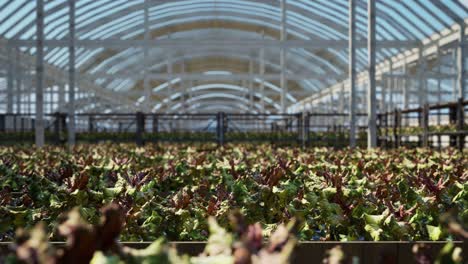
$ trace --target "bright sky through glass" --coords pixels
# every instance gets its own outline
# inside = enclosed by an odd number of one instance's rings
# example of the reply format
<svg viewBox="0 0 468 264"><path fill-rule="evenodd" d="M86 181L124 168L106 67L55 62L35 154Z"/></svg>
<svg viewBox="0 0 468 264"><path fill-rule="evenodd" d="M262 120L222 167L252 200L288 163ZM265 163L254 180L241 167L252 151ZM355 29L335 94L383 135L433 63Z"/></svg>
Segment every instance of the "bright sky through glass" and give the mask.
<svg viewBox="0 0 468 264"><path fill-rule="evenodd" d="M280 32L280 1L276 0L276 4L272 5L272 0L184 0L174 1L152 6L149 11L150 29L156 32L183 24L205 21L221 20L239 25L254 25L254 28L266 28L274 32ZM377 12L377 40L421 40L452 26L468 18L468 0L376 0ZM80 39L105 39L113 38L128 39L141 38L144 32L143 28L144 18L143 6L144 0L76 0L76 36ZM288 5L287 20L287 29L291 39L312 39L343 40L348 38L348 0L287 0ZM35 39L36 0L0 0L0 37L4 39ZM338 49L324 47L322 55L305 48L293 48L288 51L288 59L295 62L288 65L306 65L308 70L319 75L328 73L338 76L342 75L347 67L348 53L346 49ZM68 0L45 0L45 25L44 32L47 39L66 39L68 32ZM260 38L258 32L234 28L213 28L209 27L197 28L186 31L182 30L172 33L171 37L182 39L228 37L240 39ZM127 67L138 64L142 59L141 49L129 48L120 51L112 56L104 57L99 65L93 66L88 72L106 71L110 73L116 73ZM46 48L45 57L47 63L66 69L68 61L68 47ZM367 37L367 0L357 0L357 15L356 29L359 40ZM86 49L82 47L76 49L76 67L85 65L104 52L104 48ZM303 88L309 91L318 91L335 83L336 79L330 77L325 80L313 79L300 81ZM121 90L131 89L135 83L127 80L114 80L116 85L97 78L97 84ZM265 56L268 62L267 67L279 72L277 51L265 49ZM396 48L378 49L377 62L400 53L405 49ZM367 55L365 49L357 49L357 70L363 70L367 64ZM155 58L165 58L164 50L155 49L150 53ZM35 47L21 49L30 54L35 54ZM214 55L216 51L211 50L198 55ZM0 78L0 88L5 86L5 80ZM444 82L442 86L449 88L452 83ZM266 33L266 39L275 37ZM162 65L156 64L151 67L165 67ZM157 38L169 38L163 34ZM274 90L277 87L266 87ZM224 51L226 56L232 55ZM290 96L291 101L296 100Z"/></svg>
<svg viewBox="0 0 468 264"><path fill-rule="evenodd" d="M407 0L403 1L391 0L377 1L378 11L377 15L379 39L406 39L410 37L420 39L455 23L451 16L453 14L464 19L468 16L467 12L468 0L444 0L440 1L452 14L447 14L428 0ZM167 25L176 20L173 16L179 16L189 17L185 21L207 19L206 14L213 13L207 17L211 19L220 19L235 20L236 16L230 15L234 12L249 15L265 16L270 17L274 28L278 27L279 17L279 6L274 6L257 1L233 0L220 0L215 2L206 0L187 0L164 4L150 9L151 20L161 22L163 18L167 18ZM319 22L319 19L310 19L307 13L294 12L298 9L309 11L318 17L322 16L331 22L343 27L347 27L347 1L341 0L332 1L328 0L289 0L288 22L293 32L296 27L308 29L312 33L332 39L346 38L346 32L335 32L329 27ZM117 12L126 11L126 15L118 16L105 23L106 28L118 31L122 29L123 25L131 21L133 26L143 25L143 15L141 7L143 0L115 0L111 1L103 0L77 0L77 28L89 26L96 21L101 21ZM35 30L35 0L1 0L0 5L0 34L7 38L18 37L22 39L34 38ZM68 9L65 0L46 1L45 10L47 14L45 19L46 25L45 33L48 38L62 38L66 36L67 32ZM366 19L365 0L360 0L358 6L358 34L365 34L366 26ZM237 17L240 21L247 21L245 17ZM247 22L256 23L260 20L251 20ZM102 30L99 26L93 31ZM404 29L413 35L405 34ZM204 13L200 17L197 12ZM395 21L399 25L392 25ZM94 37L87 34L90 39Z"/></svg>

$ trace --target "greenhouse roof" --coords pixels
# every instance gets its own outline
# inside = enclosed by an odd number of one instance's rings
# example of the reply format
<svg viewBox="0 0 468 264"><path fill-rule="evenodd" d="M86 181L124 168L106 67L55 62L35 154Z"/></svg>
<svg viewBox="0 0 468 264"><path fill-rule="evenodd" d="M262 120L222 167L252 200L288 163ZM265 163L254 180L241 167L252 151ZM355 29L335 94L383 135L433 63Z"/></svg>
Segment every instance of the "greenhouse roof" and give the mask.
<svg viewBox="0 0 468 264"><path fill-rule="evenodd" d="M239 105L246 105L244 94L248 92L249 82L265 84L266 93L253 95L263 98L272 111L278 108L279 93L281 85L278 78L281 71L279 51L284 40L288 47L285 64L288 83L287 104L291 105L348 78L348 0L286 0L285 17L286 37L281 41L282 21L281 0L259 0L255 1L237 0L147 0L76 0L76 65L78 73L96 86L125 96L138 107L142 100L144 87L143 76L151 76L149 83L153 92L153 111L177 109L178 99L184 96L181 83L190 87L195 94L192 103L211 105L219 102L237 100ZM422 44L423 40L435 38L445 30L454 31L453 25L464 23L468 16L468 1L446 0L441 1L419 0L377 0L376 6L377 63ZM21 46L21 50L33 57L35 53L36 23L36 1L26 0L0 1L0 34L3 39ZM68 66L68 49L69 5L67 0L51 0L44 3L45 60L48 64L65 71ZM358 72L367 68L367 1L357 0L356 27L358 46L356 54ZM265 72L261 80L258 75L261 70L261 61L264 61ZM149 44L141 45L140 40L152 39ZM143 47L149 47L146 54ZM240 107L233 103L233 109ZM147 11L148 20L144 19ZM145 34L146 26L149 32Z"/></svg>

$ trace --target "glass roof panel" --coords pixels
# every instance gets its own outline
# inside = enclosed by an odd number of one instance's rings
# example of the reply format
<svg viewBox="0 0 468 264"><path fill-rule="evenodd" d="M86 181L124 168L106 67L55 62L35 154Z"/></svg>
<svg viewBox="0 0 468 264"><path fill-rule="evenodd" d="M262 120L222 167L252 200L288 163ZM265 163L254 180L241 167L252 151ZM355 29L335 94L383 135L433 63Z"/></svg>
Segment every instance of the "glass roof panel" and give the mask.
<svg viewBox="0 0 468 264"><path fill-rule="evenodd" d="M153 39L165 39L170 35L172 39L194 38L201 39L208 38L229 40L229 38L256 40L262 39L262 31L266 40L279 39L281 24L280 0L174 0L172 1L150 1L149 14L149 26ZM468 17L468 1L462 0L441 1L435 0L377 0L377 37L378 41L393 40L422 40ZM76 0L76 29L78 39L142 39L144 32L144 0ZM348 0L287 0L287 22L288 40L348 40ZM307 68L308 72L328 76L326 81L316 79L297 81L303 89L316 91L347 77L347 67L348 53L346 48L335 48L295 47L288 50L286 63L289 73ZM87 73L105 71L118 73L125 69L141 70L142 48L123 48L79 47L77 51L77 66L85 66ZM34 40L36 32L36 0L12 0L0 2L0 37L4 39L16 38ZM44 0L45 14L45 25L44 32L47 39L66 39L68 32L68 0ZM208 50L201 47L195 47L191 49L173 49L180 60L195 60L221 54L220 48ZM66 70L68 59L68 47L48 47L45 53L46 62ZM356 28L359 41L367 38L367 0L357 0L357 15ZM137 80L124 79L106 79L94 82L103 84L110 89L131 89ZM265 49L265 61L270 72L279 72L279 48ZM257 62L259 49L239 49L226 54L226 59L236 57L240 62L249 58L243 53L253 53ZM377 56L378 62L402 52L403 48L379 48ZM360 71L366 67L367 59L366 50L359 48L356 53ZM168 51L161 49L151 55L162 60ZM36 51L34 47L25 47L21 50L33 55ZM164 63L160 63L150 70L162 70Z"/></svg>

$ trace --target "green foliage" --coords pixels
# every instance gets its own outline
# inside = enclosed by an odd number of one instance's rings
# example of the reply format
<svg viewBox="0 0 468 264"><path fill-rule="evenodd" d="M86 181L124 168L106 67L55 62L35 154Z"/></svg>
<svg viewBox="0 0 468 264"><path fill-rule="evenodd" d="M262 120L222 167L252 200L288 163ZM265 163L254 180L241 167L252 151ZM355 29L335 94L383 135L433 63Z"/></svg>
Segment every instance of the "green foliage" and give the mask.
<svg viewBox="0 0 468 264"><path fill-rule="evenodd" d="M30 231L19 231L17 240L11 254L6 258L6 263L12 264L17 263L58 263L122 264L127 263L133 264L146 263L170 264L209 263L250 263L254 264L267 263L277 264L289 263L292 251L297 241L293 233L296 221L292 220L287 226L281 224L272 235L269 243L263 243L261 234L262 230L258 223L254 225L246 225L245 220L240 213L231 214L231 228L236 231L231 233L219 226L214 218L209 218L209 225L210 235L204 251L198 256L180 255L174 247L170 247L164 238L157 239L145 248L137 249L125 246L118 242L119 235L124 224L123 209L115 204L111 204L101 209L102 215L99 224L91 226L84 220L79 208L75 208L65 216L65 221L58 226L59 233L66 238L66 243L60 250L50 244L42 224L38 224Z"/></svg>
<svg viewBox="0 0 468 264"><path fill-rule="evenodd" d="M140 148L130 144L77 145L71 153L59 147L48 146L42 149L19 147L0 147L0 241L11 241L17 228L30 228L40 221L45 222L47 235L53 240L64 240L54 227L60 221L64 211L79 205L81 215L94 225L99 222L98 208L113 201L124 209L125 224L120 239L127 241L154 240L161 237L171 240L208 240L208 217L216 217L221 228L228 227L230 211L237 209L245 215L248 223L260 222L267 236L271 229L295 216L303 220L299 233L300 240L446 240L452 238L439 222L439 216L450 208L458 210L461 223L468 223L468 155L450 149L439 152L421 149L375 150L333 150L325 148L305 149L246 144L230 145L219 147L214 144L189 145L177 144L149 145Z"/></svg>

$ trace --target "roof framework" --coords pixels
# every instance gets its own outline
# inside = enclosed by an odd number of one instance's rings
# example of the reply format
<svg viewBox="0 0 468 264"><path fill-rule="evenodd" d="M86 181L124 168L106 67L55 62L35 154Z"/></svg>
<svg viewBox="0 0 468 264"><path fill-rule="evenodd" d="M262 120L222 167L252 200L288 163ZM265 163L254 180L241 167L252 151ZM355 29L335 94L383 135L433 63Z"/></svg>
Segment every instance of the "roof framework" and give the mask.
<svg viewBox="0 0 468 264"><path fill-rule="evenodd" d="M0 2L0 112L36 112L42 110L33 108L40 99L38 92L43 88L45 112L69 109L73 112L101 111L116 112L140 111L149 112L211 112L216 108L238 112L262 112L337 111L362 112L370 105L364 94L375 89L375 111L379 111L465 97L465 52L468 16L467 2L463 0L411 0L405 1L343 0L152 0L9 0ZM39 68L33 68L34 64L43 65L43 87L38 83ZM375 86L369 73L371 66L375 66ZM368 22L375 18L374 30L368 27ZM355 82L350 82L350 71L355 71ZM351 42L354 56L351 60L349 49ZM367 59L375 55L375 64ZM43 46L43 56L36 51ZM375 12L370 12L373 3ZM75 91L76 99L70 94Z"/></svg>

